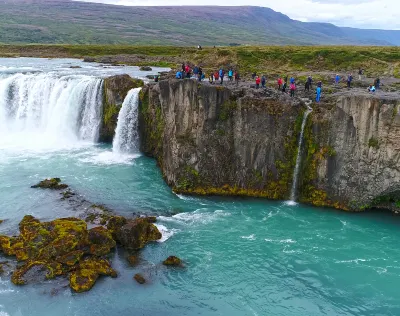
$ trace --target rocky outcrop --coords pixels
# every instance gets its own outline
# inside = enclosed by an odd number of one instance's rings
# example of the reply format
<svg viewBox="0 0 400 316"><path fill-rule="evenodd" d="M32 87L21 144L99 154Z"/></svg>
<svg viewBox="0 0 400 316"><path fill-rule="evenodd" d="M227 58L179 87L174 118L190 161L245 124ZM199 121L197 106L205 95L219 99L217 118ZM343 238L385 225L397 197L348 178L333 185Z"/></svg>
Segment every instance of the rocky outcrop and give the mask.
<svg viewBox="0 0 400 316"><path fill-rule="evenodd" d="M127 75L117 75L105 79L103 88L104 90L103 111L101 129L100 127L99 140L101 142L112 142L114 135L118 117L119 111L125 98L127 94L131 89L143 86L143 81L138 79L134 79Z"/></svg>
<svg viewBox="0 0 400 316"><path fill-rule="evenodd" d="M142 151L157 158L165 179L176 192L194 194L202 194L257 196L283 200L289 196L297 149L297 139L300 129L304 108L298 100L294 101L288 97L271 90L255 90L229 89L218 86L201 85L192 80L169 80L144 88L141 93L140 116L140 127Z"/></svg>
<svg viewBox="0 0 400 316"><path fill-rule="evenodd" d="M400 94L381 93L373 95L358 91L335 95L331 104L317 106L311 115L306 130L305 137L306 147L303 167L300 197L301 201L323 206L333 206L344 209L361 210L376 206L381 207L385 202L390 210L389 203L395 203L400 200L400 117L399 113L400 103Z"/></svg>
<svg viewBox="0 0 400 316"><path fill-rule="evenodd" d="M203 85L193 80L167 80L144 88L141 93L140 118L141 148L145 153L157 159L166 182L178 193L209 195L237 195L263 197L274 199L289 199L297 151L298 140L304 108L299 100L295 101L272 90L230 89L218 86ZM393 203L398 211L400 204L400 116L398 112L400 105L400 94L368 94L360 90L352 90L325 98L325 103L313 105L314 109L307 121L298 191L300 201L320 206L330 206L342 209L357 210Z"/></svg>
<svg viewBox="0 0 400 316"><path fill-rule="evenodd" d="M11 279L14 284L19 285L55 278L59 276L69 276L70 286L75 292L82 292L90 290L100 275L116 277L118 273L111 267L111 263L105 258L117 244L112 234L126 236L120 241L129 248L139 249L144 247L146 243L161 238L161 234L155 225L143 218L121 221L119 216L104 215L105 224L111 228L100 226L88 229L86 222L77 218L63 218L48 222L42 222L27 214L19 224L20 235L15 237L0 235L0 251L9 256L15 256L20 263L12 273ZM0 265L0 272L4 271L3 265ZM129 232L126 232L126 225L129 225ZM131 242L126 245L125 240Z"/></svg>

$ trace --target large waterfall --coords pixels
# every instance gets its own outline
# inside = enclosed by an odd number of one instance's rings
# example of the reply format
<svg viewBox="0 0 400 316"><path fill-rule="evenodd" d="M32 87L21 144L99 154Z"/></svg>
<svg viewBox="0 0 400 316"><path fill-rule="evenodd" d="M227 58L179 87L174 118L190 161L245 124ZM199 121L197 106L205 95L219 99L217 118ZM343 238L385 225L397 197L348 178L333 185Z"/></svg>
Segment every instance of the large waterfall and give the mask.
<svg viewBox="0 0 400 316"><path fill-rule="evenodd" d="M101 121L102 87L102 79L85 75L61 75L53 73L32 73L26 74L19 73L0 76L0 131L2 135L1 144L14 145L13 142L23 146L36 145L44 145L50 147L56 146L69 145L82 141L93 142L97 140Z"/></svg>
<svg viewBox="0 0 400 316"><path fill-rule="evenodd" d="M113 142L113 151L116 153L131 153L139 151L138 119L138 115L139 93L142 88L137 88L129 91L123 103L119 113L117 125L115 132L115 136Z"/></svg>
<svg viewBox="0 0 400 316"><path fill-rule="evenodd" d="M290 199L293 203L296 199L297 189L298 180L300 169L302 153L302 148L304 137L304 130L308 116L312 111L312 108L307 103L307 110L304 112L300 135L299 137L298 148L296 163L293 175L293 181L291 191L291 193Z"/></svg>

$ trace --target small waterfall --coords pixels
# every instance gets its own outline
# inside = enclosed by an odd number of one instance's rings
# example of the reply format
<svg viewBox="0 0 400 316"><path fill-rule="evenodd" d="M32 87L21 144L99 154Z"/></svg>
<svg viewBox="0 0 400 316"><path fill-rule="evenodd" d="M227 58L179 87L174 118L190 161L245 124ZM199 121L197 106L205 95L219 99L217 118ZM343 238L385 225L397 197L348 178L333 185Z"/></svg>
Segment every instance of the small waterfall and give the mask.
<svg viewBox="0 0 400 316"><path fill-rule="evenodd" d="M139 93L142 88L136 88L129 91L123 103L119 113L118 118L117 126L115 132L115 136L113 142L113 152L122 154L126 153L130 153L137 152L139 149L138 117Z"/></svg>
<svg viewBox="0 0 400 316"><path fill-rule="evenodd" d="M0 77L0 131L2 135L2 142L11 145L16 144L22 146L30 147L34 145L44 145L50 148L64 144L73 144L79 141L93 142L97 141L101 120L102 90L103 80L91 76L81 75L58 75L54 73L32 73L26 74L19 73Z"/></svg>
<svg viewBox="0 0 400 316"><path fill-rule="evenodd" d="M296 163L293 175L293 181L291 191L290 199L293 203L296 199L297 189L298 178L300 170L301 161L302 153L302 147L304 139L303 140L304 129L307 121L308 115L312 112L312 108L310 106L311 102L310 101L307 105L307 109L304 113L303 120L302 122L300 136L298 146L298 150L296 159Z"/></svg>

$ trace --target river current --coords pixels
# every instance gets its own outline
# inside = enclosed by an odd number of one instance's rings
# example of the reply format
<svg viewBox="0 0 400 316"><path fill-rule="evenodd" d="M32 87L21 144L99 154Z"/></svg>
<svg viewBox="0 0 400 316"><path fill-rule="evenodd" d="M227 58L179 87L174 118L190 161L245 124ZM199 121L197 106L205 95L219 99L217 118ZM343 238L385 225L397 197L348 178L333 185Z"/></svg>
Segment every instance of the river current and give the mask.
<svg viewBox="0 0 400 316"><path fill-rule="evenodd" d="M80 86L81 82L94 82L110 74L125 73L138 77L146 75L134 67L107 67L70 60L0 59L0 91L2 80L16 74L20 76L45 76L49 73L62 83L53 98L44 96L49 102L39 103L25 95L17 99L16 89L6 93L9 106L10 102L22 111L28 101L31 111L19 116L12 110L7 116L3 113L3 129L0 136L0 218L6 221L0 225L0 234L16 234L19 222L26 213L45 220L74 215L74 210L68 203L60 201L58 193L31 189L31 185L47 177L60 177L86 199L98 204L103 203L126 217L138 212L158 215L158 225L163 233L163 240L146 247L141 253L141 263L134 268L128 265L124 251L118 247L112 258L112 265L119 273L118 279L101 278L90 292L79 294L72 293L63 280L52 280L37 284L18 287L12 284L9 276L0 276L0 316L101 315L113 316L136 315L277 315L287 316L336 315L400 315L400 250L398 243L400 236L400 219L386 213L367 213L355 214L297 204L267 201L262 199L224 198L200 198L175 195L164 182L154 160L146 157L137 152L121 153L110 146L95 143L96 132L86 128L96 121L96 112L74 114L61 124L67 130L53 138L56 127L41 114L52 113L56 116L45 116L61 119L52 107L59 99L60 105L74 106L78 99L93 105L96 100L96 92L88 102L87 91L92 91L91 85ZM177 255L185 261L185 269L167 269L160 264L168 255ZM149 281L146 285L139 285L131 278L140 271ZM38 125L27 119L31 114L40 117ZM60 96L69 86L72 91L61 101ZM83 120L84 116L93 118L88 123ZM71 64L84 68L70 69ZM79 89L86 91L82 96ZM74 124L68 125L73 117ZM72 94L76 99L68 99Z"/></svg>

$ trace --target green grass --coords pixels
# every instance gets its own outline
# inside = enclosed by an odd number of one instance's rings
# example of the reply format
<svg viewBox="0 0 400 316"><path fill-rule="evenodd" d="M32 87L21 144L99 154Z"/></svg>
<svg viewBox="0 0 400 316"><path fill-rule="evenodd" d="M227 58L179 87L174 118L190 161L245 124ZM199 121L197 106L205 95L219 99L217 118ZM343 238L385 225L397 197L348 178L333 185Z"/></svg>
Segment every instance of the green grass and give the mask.
<svg viewBox="0 0 400 316"><path fill-rule="evenodd" d="M242 73L250 73L255 71L272 75L288 75L292 72L323 71L331 71L356 72L360 66L365 69L367 75L372 76L379 74L387 74L392 70L396 76L400 76L400 47L379 47L319 46L268 46L224 47L216 48L206 47L200 51L194 48L170 46L144 46L122 45L1 45L0 50L0 56L7 57L18 56L53 57L67 57L82 58L88 56L94 57L124 55L141 55L146 57L136 65L150 65L174 68L182 62L189 62L202 65L205 70L216 69L221 66L228 67L233 67ZM320 78L315 77L314 79L326 80L322 74Z"/></svg>

